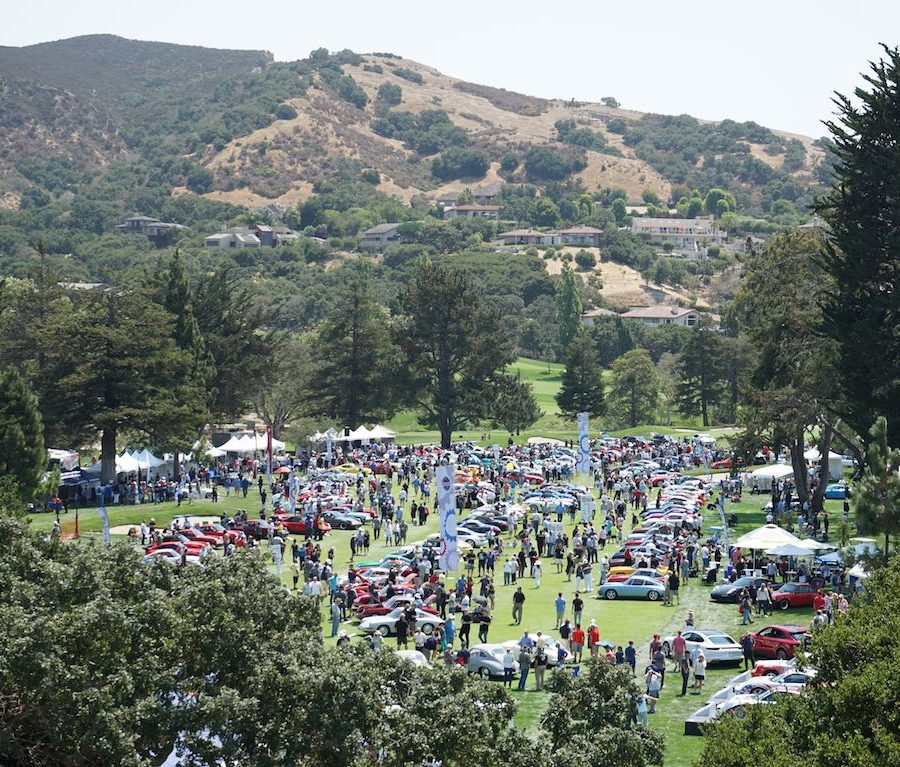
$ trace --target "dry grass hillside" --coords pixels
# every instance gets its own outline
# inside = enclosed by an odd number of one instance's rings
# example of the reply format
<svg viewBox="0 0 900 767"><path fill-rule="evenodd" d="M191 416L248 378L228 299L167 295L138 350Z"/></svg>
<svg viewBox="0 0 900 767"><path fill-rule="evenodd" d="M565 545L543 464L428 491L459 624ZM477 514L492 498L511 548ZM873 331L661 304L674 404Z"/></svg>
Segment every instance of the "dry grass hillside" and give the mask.
<svg viewBox="0 0 900 767"><path fill-rule="evenodd" d="M219 190L207 196L250 206L272 201L292 206L312 195L312 183L325 178L349 160L381 171L381 190L408 202L416 193L434 197L469 186L473 181L464 180L438 185L428 171L429 158L420 158L397 141L372 132L377 91L386 82L402 88L402 102L393 109L416 113L429 109L443 109L455 125L468 130L473 141L503 149L552 142L556 121L573 118L601 135L622 157L587 151L587 167L576 175L589 191L604 187L623 187L632 201L639 201L644 190L653 190L663 199L669 199L671 183L622 143L621 136L607 130L605 121L615 116L632 122L641 119L642 113L595 104L541 99L457 80L417 62L402 58L368 55L357 65L344 65L344 69L366 93L370 101L364 111L336 98L321 88L310 89L306 96L287 101L298 113L296 118L276 121L272 125L232 141L206 164L217 173ZM779 167L783 158L766 154L762 145L750 143L750 154L773 167ZM780 134L803 141L812 165L822 153L809 137ZM418 73L423 81L420 85L396 74L399 69ZM475 184L499 180L498 166L495 162L487 176ZM232 180L222 192L222 179Z"/></svg>

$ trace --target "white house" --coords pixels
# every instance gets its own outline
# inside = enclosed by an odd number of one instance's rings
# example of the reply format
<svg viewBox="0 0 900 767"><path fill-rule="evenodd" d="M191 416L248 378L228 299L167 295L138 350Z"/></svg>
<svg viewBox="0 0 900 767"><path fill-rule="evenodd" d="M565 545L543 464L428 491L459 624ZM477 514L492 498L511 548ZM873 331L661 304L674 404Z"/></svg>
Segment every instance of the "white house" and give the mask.
<svg viewBox="0 0 900 767"><path fill-rule="evenodd" d="M561 237L559 233L554 231L549 231L543 232L531 229L517 229L498 234L504 245L555 245L561 243Z"/></svg>
<svg viewBox="0 0 900 767"><path fill-rule="evenodd" d="M500 206L488 205L456 205L444 209L444 219L465 218L481 218L491 220L497 220L499 216Z"/></svg>
<svg viewBox="0 0 900 767"><path fill-rule="evenodd" d="M719 315L713 314L705 314L696 309L663 304L649 307L635 307L620 315L625 319L635 320L642 324L650 326L673 325L691 327L697 325L704 316L709 322L712 329L719 329L721 319Z"/></svg>
<svg viewBox="0 0 900 767"><path fill-rule="evenodd" d="M576 246L591 247L599 247L602 230L597 228L581 225L583 226L574 226L560 231L559 234L563 244Z"/></svg>
<svg viewBox="0 0 900 767"><path fill-rule="evenodd" d="M710 245L719 244L727 240L727 232L720 231L712 217L689 219L661 218L646 218L636 217L632 219L631 234L647 236L653 244L662 244L669 243L677 248L693 250L697 251Z"/></svg>
<svg viewBox="0 0 900 767"><path fill-rule="evenodd" d="M375 226L363 232L359 243L361 248L368 250L381 250L390 245L400 243L401 239L399 232L400 223L383 223Z"/></svg>
<svg viewBox="0 0 900 767"><path fill-rule="evenodd" d="M256 235L248 232L220 232L205 238L204 243L205 247L212 249L219 248L257 248L261 247L261 241Z"/></svg>

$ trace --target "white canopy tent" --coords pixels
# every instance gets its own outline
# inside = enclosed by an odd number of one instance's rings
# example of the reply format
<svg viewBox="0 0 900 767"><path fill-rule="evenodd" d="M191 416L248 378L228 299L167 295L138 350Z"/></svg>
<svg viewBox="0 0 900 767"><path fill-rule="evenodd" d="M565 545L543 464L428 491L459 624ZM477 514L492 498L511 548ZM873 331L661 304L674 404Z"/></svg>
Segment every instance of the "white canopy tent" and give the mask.
<svg viewBox="0 0 900 767"><path fill-rule="evenodd" d="M829 452L827 462L827 479L831 481L836 481L841 479L843 475L842 459L840 455L833 452ZM821 462L819 449L813 448L804 452L804 458L811 467L815 466L819 466Z"/></svg>
<svg viewBox="0 0 900 767"><path fill-rule="evenodd" d="M116 473L125 473L136 472L140 470L146 470L147 466L146 463L142 465L137 462L131 455L126 452L120 456L116 456ZM87 473L100 474L102 467L102 462L99 461L84 469Z"/></svg>
<svg viewBox="0 0 900 767"><path fill-rule="evenodd" d="M848 572L848 576L854 578L860 579L864 579L869 577L869 573L865 569L860 563L856 563Z"/></svg>
<svg viewBox="0 0 900 767"><path fill-rule="evenodd" d="M370 431L371 437L372 439L383 440L395 439L395 434L383 426L381 425L375 425Z"/></svg>
<svg viewBox="0 0 900 767"><path fill-rule="evenodd" d="M372 431L371 433L365 425L360 425L357 429L353 430L345 439L352 441L368 441L373 439Z"/></svg>
<svg viewBox="0 0 900 767"><path fill-rule="evenodd" d="M837 549L838 547L826 542L822 542L811 538L807 538L802 540L800 545L813 552L822 551L829 551Z"/></svg>
<svg viewBox="0 0 900 767"><path fill-rule="evenodd" d="M143 451L127 451L129 455L137 461L138 465L144 468L155 468L166 462L162 459L158 458L145 448Z"/></svg>
<svg viewBox="0 0 900 767"><path fill-rule="evenodd" d="M771 489L774 482L793 476L793 469L791 465L777 463L762 467L754 471L750 475L749 484L751 488L755 488L766 491Z"/></svg>
<svg viewBox="0 0 900 767"><path fill-rule="evenodd" d="M224 443L217 448L225 453L240 453L240 454L252 452L253 448L248 441L244 439L244 435L236 435L232 434L230 438Z"/></svg>
<svg viewBox="0 0 900 767"><path fill-rule="evenodd" d="M800 557L809 557L813 556L813 551L805 547L792 544L786 544L765 551L767 554L775 556Z"/></svg>
<svg viewBox="0 0 900 767"><path fill-rule="evenodd" d="M766 524L740 537L733 542L734 546L742 549L767 551L785 545L792 545L802 548L806 551L811 551L802 545L802 541L791 533L784 529L773 524Z"/></svg>
<svg viewBox="0 0 900 767"><path fill-rule="evenodd" d="M77 452L68 450L47 448L48 459L58 461L62 470L67 471L74 469L78 465L79 455Z"/></svg>

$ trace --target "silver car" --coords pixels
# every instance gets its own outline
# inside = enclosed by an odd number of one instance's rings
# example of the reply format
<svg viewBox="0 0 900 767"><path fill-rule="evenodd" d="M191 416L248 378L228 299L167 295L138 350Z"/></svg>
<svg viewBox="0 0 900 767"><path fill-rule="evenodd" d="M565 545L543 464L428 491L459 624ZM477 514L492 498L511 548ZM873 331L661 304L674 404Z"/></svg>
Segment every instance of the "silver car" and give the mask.
<svg viewBox="0 0 900 767"><path fill-rule="evenodd" d="M504 677L504 658L507 647L503 644L480 644L471 647L467 667L469 673L478 674L481 678ZM518 661L514 660L512 668L515 675L519 670Z"/></svg>
<svg viewBox="0 0 900 767"><path fill-rule="evenodd" d="M380 628L383 635L389 636L394 634L394 628L397 621L406 608L402 607L397 607L387 614L365 618L359 623L359 628L366 633L373 633ZM417 630L422 630L425 634L429 634L444 623L440 616L420 609L416 609L415 626L410 625L408 635L411 636Z"/></svg>

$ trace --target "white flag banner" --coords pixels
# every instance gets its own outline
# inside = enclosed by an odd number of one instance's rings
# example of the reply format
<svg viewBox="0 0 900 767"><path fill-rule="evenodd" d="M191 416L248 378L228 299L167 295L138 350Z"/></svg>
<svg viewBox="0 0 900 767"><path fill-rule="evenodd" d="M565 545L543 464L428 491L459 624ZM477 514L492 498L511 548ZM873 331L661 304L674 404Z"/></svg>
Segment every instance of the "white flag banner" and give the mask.
<svg viewBox="0 0 900 767"><path fill-rule="evenodd" d="M98 512L102 525L102 539L104 544L110 544L110 524L107 510L104 505L98 506Z"/></svg>
<svg viewBox="0 0 900 767"><path fill-rule="evenodd" d="M456 496L454 482L454 472L452 466L442 465L436 468L437 496L439 514L441 546L439 560L439 566L445 571L456 571L458 567L459 552L458 552Z"/></svg>
<svg viewBox="0 0 900 767"><path fill-rule="evenodd" d="M579 437L576 468L579 473L589 473L591 467L590 444L588 429L588 413L578 413L577 418Z"/></svg>

